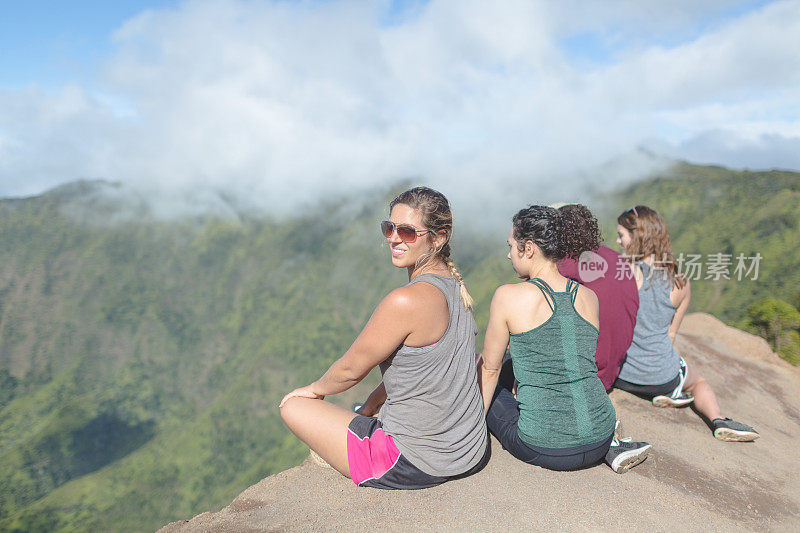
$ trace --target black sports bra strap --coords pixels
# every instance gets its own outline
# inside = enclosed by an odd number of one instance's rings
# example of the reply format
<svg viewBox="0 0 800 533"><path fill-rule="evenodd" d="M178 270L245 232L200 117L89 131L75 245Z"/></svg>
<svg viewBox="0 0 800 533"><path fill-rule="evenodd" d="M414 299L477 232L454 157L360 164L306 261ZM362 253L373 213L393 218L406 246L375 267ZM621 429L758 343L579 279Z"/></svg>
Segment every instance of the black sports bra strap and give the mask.
<svg viewBox="0 0 800 533"><path fill-rule="evenodd" d="M546 301L552 312L555 312L555 300L552 289L545 281L538 278L532 278L528 280L528 281L538 287L542 292L544 296Z"/></svg>

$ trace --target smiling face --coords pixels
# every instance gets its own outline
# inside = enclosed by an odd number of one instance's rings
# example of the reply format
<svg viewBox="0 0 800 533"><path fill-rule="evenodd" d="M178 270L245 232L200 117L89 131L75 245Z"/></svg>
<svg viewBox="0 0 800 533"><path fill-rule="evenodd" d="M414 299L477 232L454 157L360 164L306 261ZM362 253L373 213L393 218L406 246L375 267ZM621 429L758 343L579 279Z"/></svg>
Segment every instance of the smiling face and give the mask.
<svg viewBox="0 0 800 533"><path fill-rule="evenodd" d="M616 240L617 244L620 245L621 251L625 254L630 244L632 239L632 235L630 231L626 228L618 224L617 227L617 234L618 236Z"/></svg>
<svg viewBox="0 0 800 533"><path fill-rule="evenodd" d="M433 249L429 233L418 235L414 243L403 242L395 230L387 239L390 249L392 257L392 263L399 268L413 268L420 257ZM419 211L404 204L397 204L392 209L389 220L395 224L402 224L414 226L419 231L428 229L422 224L422 215Z"/></svg>

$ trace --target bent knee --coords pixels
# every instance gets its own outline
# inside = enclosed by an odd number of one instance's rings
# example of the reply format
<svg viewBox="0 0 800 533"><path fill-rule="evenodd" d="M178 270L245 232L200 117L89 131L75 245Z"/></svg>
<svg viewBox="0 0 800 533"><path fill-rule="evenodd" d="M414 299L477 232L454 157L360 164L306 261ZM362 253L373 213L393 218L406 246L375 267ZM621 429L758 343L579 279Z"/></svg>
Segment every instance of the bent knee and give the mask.
<svg viewBox="0 0 800 533"><path fill-rule="evenodd" d="M694 390L699 386L703 386L707 385L707 381L701 376L696 376L692 383L685 386L686 390L691 393Z"/></svg>
<svg viewBox="0 0 800 533"><path fill-rule="evenodd" d="M300 398L294 397L287 400L280 408L280 415L285 424L290 427L295 423L298 418L299 405L302 399Z"/></svg>

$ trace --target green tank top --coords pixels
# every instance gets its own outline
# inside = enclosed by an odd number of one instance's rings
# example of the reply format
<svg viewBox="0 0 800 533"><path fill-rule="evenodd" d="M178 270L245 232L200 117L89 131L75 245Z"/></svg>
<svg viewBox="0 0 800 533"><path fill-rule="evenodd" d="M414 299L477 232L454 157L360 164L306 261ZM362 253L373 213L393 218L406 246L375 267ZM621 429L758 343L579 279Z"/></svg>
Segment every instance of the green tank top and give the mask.
<svg viewBox="0 0 800 533"><path fill-rule="evenodd" d="M599 330L578 314L574 306L578 284L569 279L565 292L556 292L544 281L538 278L528 280L541 289L553 313L544 323L531 330L510 336L509 347L515 377L518 381L517 395L520 411L518 434L523 441L534 446L548 448L566 448L596 443L608 438L614 431L616 416L613 406L597 374L594 358Z"/></svg>

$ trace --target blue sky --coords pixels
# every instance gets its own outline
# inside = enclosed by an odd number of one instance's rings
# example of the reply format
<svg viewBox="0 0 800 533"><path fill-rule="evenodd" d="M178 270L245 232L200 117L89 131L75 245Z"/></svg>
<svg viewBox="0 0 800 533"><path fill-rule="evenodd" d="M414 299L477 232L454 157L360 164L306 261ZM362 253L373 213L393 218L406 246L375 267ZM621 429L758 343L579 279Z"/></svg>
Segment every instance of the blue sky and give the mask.
<svg viewBox="0 0 800 533"><path fill-rule="evenodd" d="M54 89L67 82L94 82L102 61L108 57L113 48L111 36L125 21L147 9L154 8L168 8L176 3L169 1L155 1L127 0L101 1L72 0L68 2L55 0L1 0L2 14L0 21L0 48L2 55L0 62L0 86L11 87L37 84Z"/></svg>
<svg viewBox="0 0 800 533"><path fill-rule="evenodd" d="M667 157L738 167L800 169L800 59L800 3L796 0L754 1L739 0L556 2L453 0L404 1L390 0L265 1L242 0L21 2L0 0L0 196L30 194L77 178L100 178L143 185L207 186L283 192L302 198L334 184L358 187L413 175L445 187L464 180L480 188L482 176L490 175L507 188L555 175L574 176L643 147ZM640 160L623 175L647 172Z"/></svg>
<svg viewBox="0 0 800 533"><path fill-rule="evenodd" d="M93 83L101 64L113 51L112 35L124 22L148 9L173 9L181 3L176 0L116 0L112 2L97 0L72 0L68 2L53 0L29 0L25 1L1 0L3 15L0 19L0 48L3 52L0 62L0 86L11 87L32 84L53 88L69 82ZM582 32L567 36L559 42L567 55L577 62L582 62L587 66L607 63L631 44L620 38L615 38L615 27L608 27L598 30ZM696 38L704 32L766 5L768 0L738 2L728 6L721 6L719 11L698 18L680 31L639 37L643 42L646 37L651 45L672 46ZM392 0L384 6L381 22L386 25L394 25L416 14L428 2L424 0Z"/></svg>

